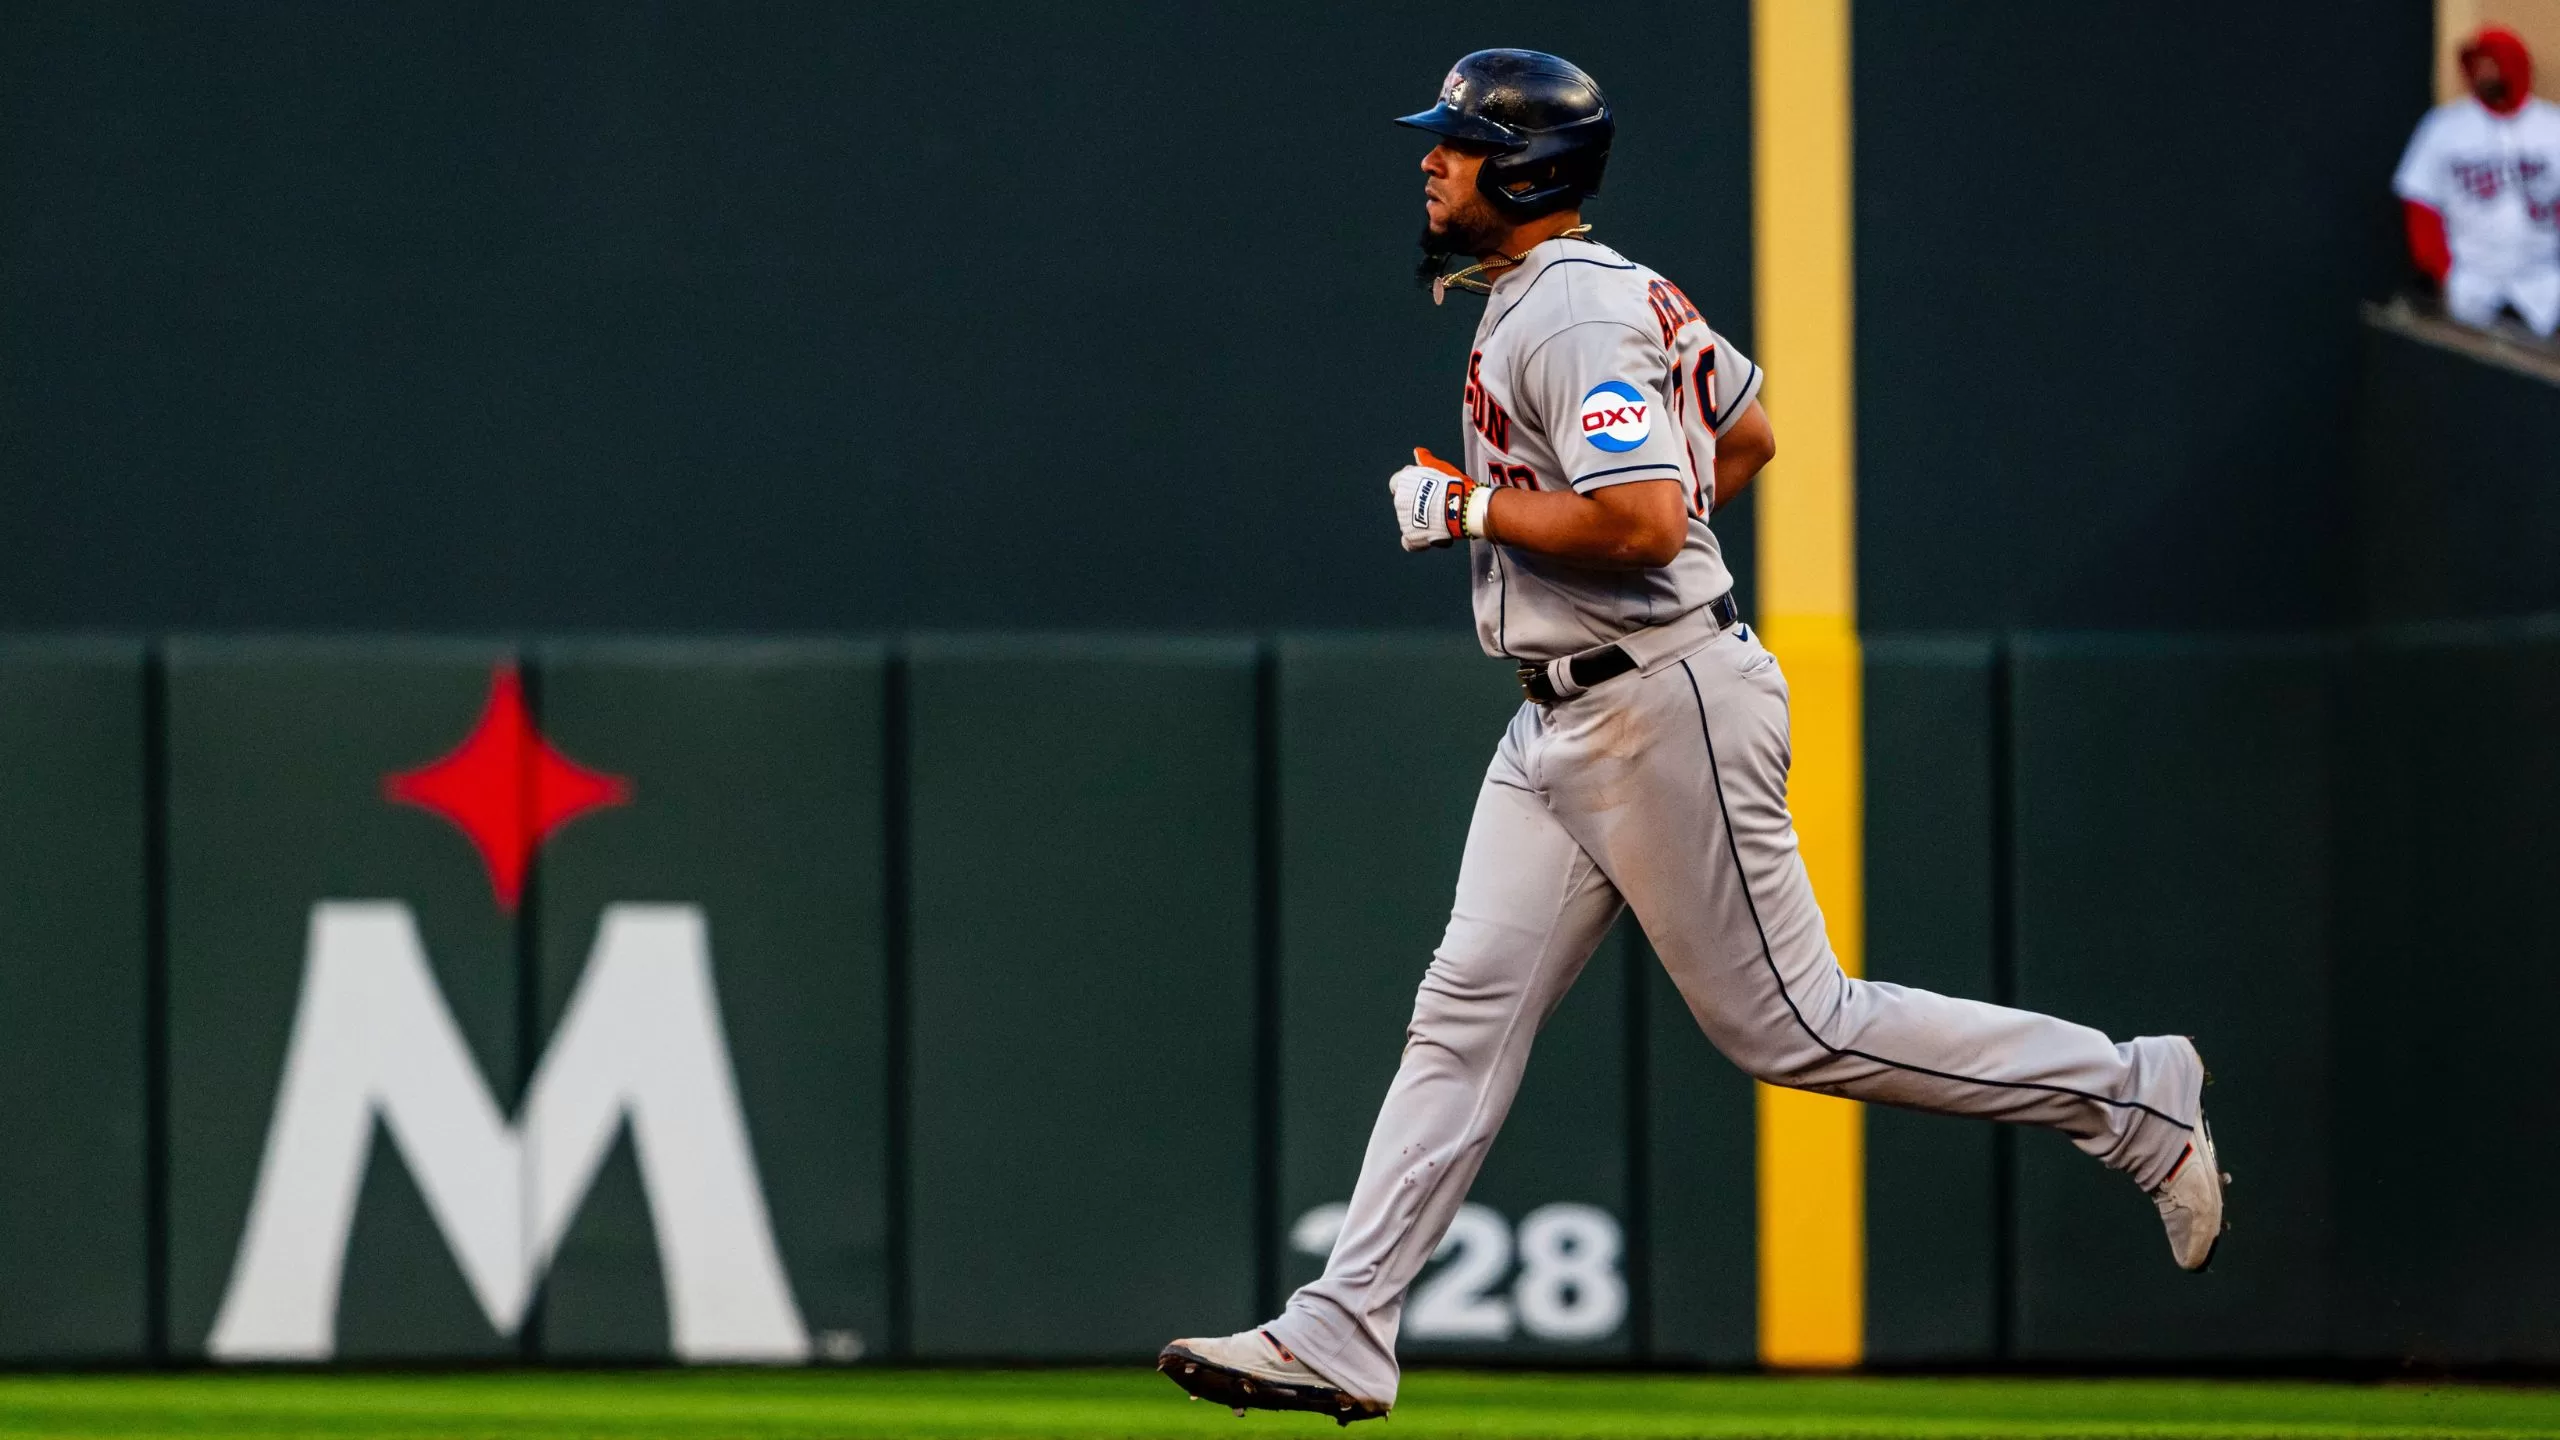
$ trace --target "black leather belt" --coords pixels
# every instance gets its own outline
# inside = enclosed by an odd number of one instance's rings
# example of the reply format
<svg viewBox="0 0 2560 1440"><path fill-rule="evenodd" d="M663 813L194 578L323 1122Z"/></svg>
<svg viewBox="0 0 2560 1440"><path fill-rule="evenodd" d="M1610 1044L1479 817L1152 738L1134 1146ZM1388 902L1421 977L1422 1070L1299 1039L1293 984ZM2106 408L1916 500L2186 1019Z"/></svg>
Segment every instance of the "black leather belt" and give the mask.
<svg viewBox="0 0 2560 1440"><path fill-rule="evenodd" d="M1637 668L1638 662L1618 644L1613 643L1580 654L1549 662L1522 661L1517 668L1518 680L1527 699L1542 706L1551 706ZM1706 607L1720 630L1730 628L1739 622L1738 605L1729 591Z"/></svg>

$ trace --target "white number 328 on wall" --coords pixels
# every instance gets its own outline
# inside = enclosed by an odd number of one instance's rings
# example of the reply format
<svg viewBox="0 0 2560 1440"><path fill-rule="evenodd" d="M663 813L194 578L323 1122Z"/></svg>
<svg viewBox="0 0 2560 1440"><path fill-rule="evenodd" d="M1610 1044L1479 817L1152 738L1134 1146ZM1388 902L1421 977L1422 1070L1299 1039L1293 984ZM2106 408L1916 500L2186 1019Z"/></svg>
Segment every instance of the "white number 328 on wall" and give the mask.
<svg viewBox="0 0 2560 1440"><path fill-rule="evenodd" d="M1618 1268L1623 1246L1620 1225L1607 1211L1587 1204L1564 1202L1542 1206L1521 1219L1516 1232L1500 1213L1476 1203L1462 1205L1432 1258L1438 1267L1415 1286L1404 1319L1404 1333L1417 1340L1503 1341L1513 1338L1516 1328L1537 1339L1565 1342L1599 1341L1615 1332L1625 1320L1628 1290ZM1293 1250L1320 1258L1330 1254L1348 1208L1337 1202L1316 1206L1300 1216L1289 1232ZM1496 1291L1512 1269L1516 1252L1518 1268L1507 1298Z"/></svg>

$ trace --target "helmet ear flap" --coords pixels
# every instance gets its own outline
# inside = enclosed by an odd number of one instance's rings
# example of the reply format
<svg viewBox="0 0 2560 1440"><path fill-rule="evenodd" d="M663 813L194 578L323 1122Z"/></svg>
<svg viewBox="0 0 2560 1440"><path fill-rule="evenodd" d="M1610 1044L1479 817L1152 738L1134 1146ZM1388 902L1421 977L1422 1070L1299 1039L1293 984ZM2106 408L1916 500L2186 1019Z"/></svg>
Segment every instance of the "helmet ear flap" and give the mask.
<svg viewBox="0 0 2560 1440"><path fill-rule="evenodd" d="M1478 173L1478 189L1501 212L1516 219L1532 219L1574 206L1599 191L1614 130L1614 121L1605 108L1596 114L1535 136L1528 145L1515 152L1487 157Z"/></svg>
<svg viewBox="0 0 2560 1440"><path fill-rule="evenodd" d="M1480 172L1478 189L1498 210L1516 219L1534 218L1564 207L1570 200L1558 195L1552 172L1553 164L1533 168L1543 173L1525 175L1516 173L1521 167L1505 167L1516 171L1508 178L1497 178L1489 161L1484 171Z"/></svg>

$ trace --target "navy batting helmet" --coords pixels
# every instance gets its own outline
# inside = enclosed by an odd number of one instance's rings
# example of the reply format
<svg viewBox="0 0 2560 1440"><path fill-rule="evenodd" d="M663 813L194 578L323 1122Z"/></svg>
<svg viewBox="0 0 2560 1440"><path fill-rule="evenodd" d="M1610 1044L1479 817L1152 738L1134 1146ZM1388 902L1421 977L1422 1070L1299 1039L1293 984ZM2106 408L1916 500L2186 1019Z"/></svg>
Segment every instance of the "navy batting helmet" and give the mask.
<svg viewBox="0 0 2560 1440"><path fill-rule="evenodd" d="M1517 219L1528 219L1571 207L1599 190L1614 133L1614 121L1598 85L1585 71L1558 56L1530 50L1489 48L1465 56L1449 71L1433 108L1397 119L1394 123L1495 150L1479 170L1478 187L1499 210Z"/></svg>

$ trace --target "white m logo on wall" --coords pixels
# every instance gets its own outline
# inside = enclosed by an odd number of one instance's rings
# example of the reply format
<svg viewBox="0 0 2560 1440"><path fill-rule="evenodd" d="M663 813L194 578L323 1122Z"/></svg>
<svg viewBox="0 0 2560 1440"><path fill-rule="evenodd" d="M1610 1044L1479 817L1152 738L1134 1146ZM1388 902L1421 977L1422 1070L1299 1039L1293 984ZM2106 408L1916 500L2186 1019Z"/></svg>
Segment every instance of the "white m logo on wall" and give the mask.
<svg viewBox="0 0 2560 1440"><path fill-rule="evenodd" d="M246 1229L207 1347L216 1359L319 1360L333 1355L342 1268L377 1115L396 1144L489 1322L511 1334L626 1118L656 1231L675 1355L694 1361L797 1361L811 1348L775 1244L717 1007L705 918L696 906L615 904L604 911L589 961L512 1126L500 1112L436 983L411 910L396 901L323 901L311 913L303 990Z"/></svg>

